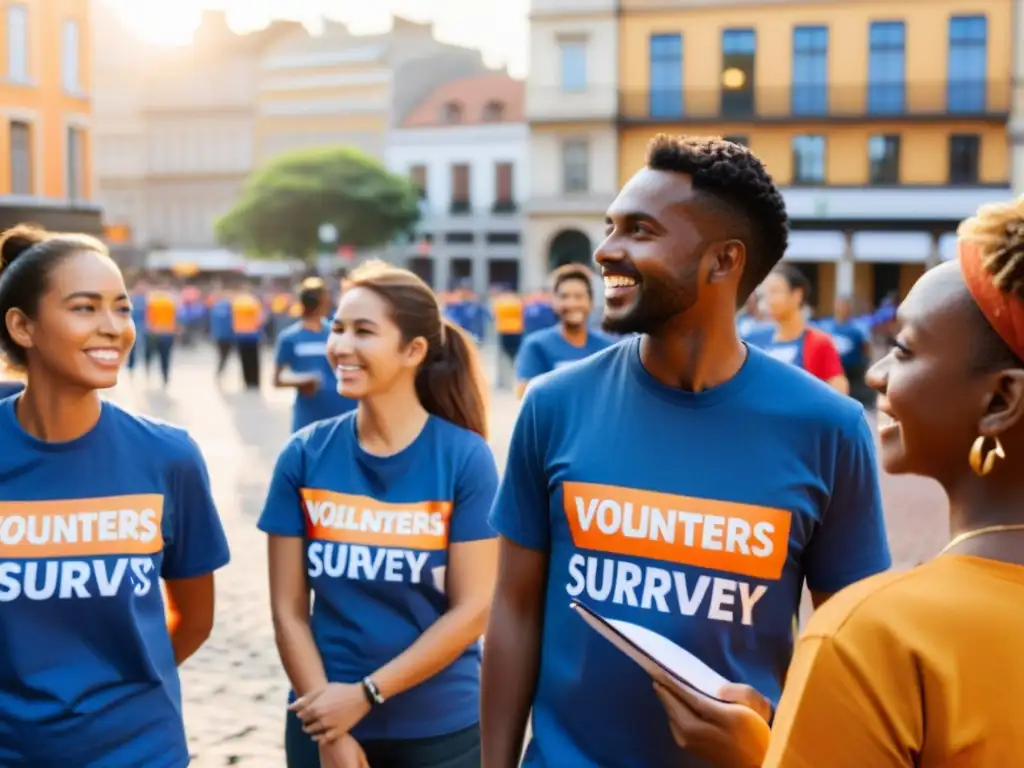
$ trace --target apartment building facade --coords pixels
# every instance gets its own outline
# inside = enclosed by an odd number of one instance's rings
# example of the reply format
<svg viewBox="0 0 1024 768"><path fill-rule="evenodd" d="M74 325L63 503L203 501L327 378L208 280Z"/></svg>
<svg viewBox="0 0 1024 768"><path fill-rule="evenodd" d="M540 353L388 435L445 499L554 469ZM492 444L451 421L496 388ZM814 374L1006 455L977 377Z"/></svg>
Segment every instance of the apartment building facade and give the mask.
<svg viewBox="0 0 1024 768"><path fill-rule="evenodd" d="M523 204L528 186L528 131L523 115L525 84L501 72L457 80L440 86L412 110L398 127L388 133L384 160L391 171L407 176L421 189L421 217L415 239L392 254L439 291L467 283L480 295L497 283L521 288Z"/></svg>
<svg viewBox="0 0 1024 768"><path fill-rule="evenodd" d="M841 2L834 0L620 0L618 179L620 185L642 166L646 143L655 132L721 135L751 146L783 188L793 230L786 258L799 264L814 285L818 311L828 313L837 295L853 296L867 306L894 292L904 294L927 266L955 256L955 227L982 203L1009 198L1011 157L1008 133L1012 103L1013 4L1000 0L932 0L900 6L876 0Z"/></svg>
<svg viewBox="0 0 1024 768"><path fill-rule="evenodd" d="M383 36L352 37L341 24L327 23L322 35L313 35L297 22L278 21L259 31L239 35L230 29L223 11L206 11L190 45L177 47L142 46L110 9L96 32L97 70L103 96L96 103L98 187L111 224L128 233L141 256L154 253L160 265L184 261L209 269L230 269L238 257L217 247L214 222L234 204L249 173L283 151L336 144L352 144L381 158L385 133L398 108L411 108L412 97L395 84L395 70L416 55L445 57L445 46L433 40L431 27L396 21L394 29ZM430 77L453 71L475 73L484 67L479 52L448 46L462 68L437 66Z"/></svg>
<svg viewBox="0 0 1024 768"><path fill-rule="evenodd" d="M94 201L90 97L93 85L89 41L91 22L89 0L1 0L0 5L0 39L2 43L0 97L0 230L26 220L52 229L102 234L101 212Z"/></svg>
<svg viewBox="0 0 1024 768"><path fill-rule="evenodd" d="M533 0L530 13L530 75L527 81L525 114L529 129L530 156L522 285L527 291L542 286L550 270L566 262L590 262L594 249L604 236L604 212L619 188L618 96L619 0Z"/></svg>
<svg viewBox="0 0 1024 768"><path fill-rule="evenodd" d="M379 35L352 35L344 24L326 20L321 34L313 37L301 28L267 48L259 64L256 163L287 151L336 144L350 145L382 160L384 155L386 131L398 125L420 101L442 83L486 72L481 52L437 41L432 25L394 17L390 31Z"/></svg>

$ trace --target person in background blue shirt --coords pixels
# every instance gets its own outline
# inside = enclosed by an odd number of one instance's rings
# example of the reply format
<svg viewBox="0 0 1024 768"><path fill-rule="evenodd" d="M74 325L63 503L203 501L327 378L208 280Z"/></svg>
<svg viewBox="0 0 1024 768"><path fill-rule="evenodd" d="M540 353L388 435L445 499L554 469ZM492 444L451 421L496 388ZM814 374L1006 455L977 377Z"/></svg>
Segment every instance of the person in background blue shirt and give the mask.
<svg viewBox="0 0 1024 768"><path fill-rule="evenodd" d="M184 768L191 762L184 729L178 665L191 656L209 636L214 620L214 572L229 561L226 539L212 499L206 467L198 447L183 429L130 413L100 398L100 391L114 386L135 339L130 302L121 274L101 242L84 235L53 234L21 225L5 233L0 244L0 350L27 375L22 395L0 401L0 475L3 479L0 536L0 681L0 765L93 768Z"/></svg>
<svg viewBox="0 0 1024 768"><path fill-rule="evenodd" d="M217 291L215 298L209 310L210 335L216 346L218 354L216 369L216 378L220 379L231 353L235 347L232 307L232 296L222 289Z"/></svg>
<svg viewBox="0 0 1024 768"><path fill-rule="evenodd" d="M875 399L873 391L865 382L867 370L871 363L872 353L869 333L865 331L864 324L853 317L852 301L848 296L836 299L834 317L824 318L816 323L819 328L830 335L838 353L850 388L850 395L867 407L871 407Z"/></svg>
<svg viewBox="0 0 1024 768"><path fill-rule="evenodd" d="M136 330L136 338L128 357L127 366L129 372L134 373L135 367L140 361L144 363L150 354L148 349L149 339L147 324L147 311L146 298L150 287L146 281L140 279L135 282L131 292L131 314Z"/></svg>
<svg viewBox="0 0 1024 768"><path fill-rule="evenodd" d="M534 332L526 336L516 358L517 394L521 399L529 381L558 368L582 359L613 344L615 340L599 331L588 327L593 304L593 273L582 264L565 264L554 271L551 278L555 311L560 321L558 325Z"/></svg>
<svg viewBox="0 0 1024 768"><path fill-rule="evenodd" d="M497 468L486 439L486 387L475 347L457 325L443 319L437 298L421 279L407 271L373 261L354 272L333 319L327 354L340 377L340 391L359 402L356 412L316 423L295 434L278 459L258 527L268 534L272 608L279 652L295 696L285 728L288 768L371 765L395 768L480 768L479 719L480 641L496 577L496 541L486 519L497 485Z"/></svg>
<svg viewBox="0 0 1024 768"><path fill-rule="evenodd" d="M538 331L558 325L558 316L553 306L552 297L548 291L542 290L527 295L524 299L523 319L524 323L524 335L528 336Z"/></svg>
<svg viewBox="0 0 1024 768"><path fill-rule="evenodd" d="M503 478L490 520L500 536L500 573L485 642L482 694L483 765L493 768L529 768L703 768L705 763L676 745L650 675L574 615L569 602L576 598L609 619L627 622L673 641L731 682L748 684L776 702L793 650L794 621L805 582L818 606L835 591L890 567L872 433L859 404L737 338L735 309L764 279L787 249L785 202L761 162L747 148L718 139L659 137L648 148L647 165L630 180L608 210L608 235L595 254L605 281L604 328L639 335L544 377L528 389L514 428ZM532 717L532 740L522 757L524 730Z"/></svg>
<svg viewBox="0 0 1024 768"><path fill-rule="evenodd" d="M303 282L298 298L303 312L302 319L283 330L276 340L274 383L276 387L297 389L293 408L292 431L296 431L314 422L346 413L355 407L355 401L339 395L336 372L326 356L326 344L330 334L330 326L325 317L330 311L330 295L322 279L310 278Z"/></svg>

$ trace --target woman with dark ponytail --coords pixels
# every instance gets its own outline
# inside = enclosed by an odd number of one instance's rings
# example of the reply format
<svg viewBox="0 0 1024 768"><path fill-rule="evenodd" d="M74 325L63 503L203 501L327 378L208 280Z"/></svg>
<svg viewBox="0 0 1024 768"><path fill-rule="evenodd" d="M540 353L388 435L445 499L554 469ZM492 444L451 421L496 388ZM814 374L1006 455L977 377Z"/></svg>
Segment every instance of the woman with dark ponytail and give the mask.
<svg viewBox="0 0 1024 768"><path fill-rule="evenodd" d="M496 464L487 443L486 387L475 347L458 327L444 320L437 299L428 286L411 272L374 261L352 273L334 318L326 352L338 379L338 392L359 402L356 411L299 430L280 455L258 526L269 535L271 602L279 653L294 690L285 729L288 768L412 767L480 768L478 715L480 644L496 576L497 546L486 519L497 485Z"/></svg>

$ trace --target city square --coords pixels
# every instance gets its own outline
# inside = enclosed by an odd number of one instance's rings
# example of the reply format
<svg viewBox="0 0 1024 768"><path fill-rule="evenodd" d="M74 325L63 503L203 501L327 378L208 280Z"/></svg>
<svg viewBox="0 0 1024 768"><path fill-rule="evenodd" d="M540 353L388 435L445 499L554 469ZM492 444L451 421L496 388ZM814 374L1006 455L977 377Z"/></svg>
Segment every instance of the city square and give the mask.
<svg viewBox="0 0 1024 768"><path fill-rule="evenodd" d="M217 608L214 632L202 649L182 667L185 719L195 767L202 768L237 765L249 768L279 768L283 763L283 716L288 687L276 651L268 597L265 536L256 529L256 521L276 457L288 436L291 394L265 385L261 393L239 391L236 369L229 367L220 388L213 378L214 353L204 346L177 352L171 386L165 392L137 371L133 379L126 371L111 398L127 407L185 426L201 446L209 467L213 490L232 548L232 564L217 574ZM946 504L938 485L919 478L883 476L882 483L890 542L896 569L910 568L935 554L947 537ZM508 390L493 390L491 414L491 444L501 470L517 411L516 397ZM686 446L679 446L679 461L686 461ZM493 355L489 355L489 370L495 369Z"/></svg>

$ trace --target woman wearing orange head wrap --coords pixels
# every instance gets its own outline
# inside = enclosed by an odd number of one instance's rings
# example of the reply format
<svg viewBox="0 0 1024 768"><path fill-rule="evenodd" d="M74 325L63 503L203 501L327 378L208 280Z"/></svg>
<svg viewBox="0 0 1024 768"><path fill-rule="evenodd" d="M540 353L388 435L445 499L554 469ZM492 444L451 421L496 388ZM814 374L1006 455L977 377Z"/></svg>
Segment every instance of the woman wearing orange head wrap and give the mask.
<svg viewBox="0 0 1024 768"><path fill-rule="evenodd" d="M973 768L1005 768L1024 764L1024 739L1019 700L1024 684L1020 643L1024 633L1024 200L984 207L958 229L960 258L925 273L898 311L900 328L893 350L869 372L869 382L879 393L881 462L889 473L930 476L941 484L949 498L951 539L936 559L908 571L869 578L839 593L814 615L797 646L768 745L767 730L751 721L749 708L767 714L763 699L752 689L736 686L724 693L737 704L719 704L684 693L660 692L678 742L715 765L850 768L969 766Z"/></svg>

